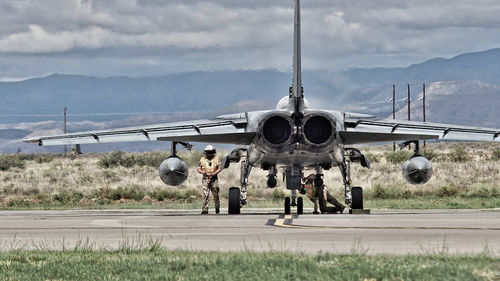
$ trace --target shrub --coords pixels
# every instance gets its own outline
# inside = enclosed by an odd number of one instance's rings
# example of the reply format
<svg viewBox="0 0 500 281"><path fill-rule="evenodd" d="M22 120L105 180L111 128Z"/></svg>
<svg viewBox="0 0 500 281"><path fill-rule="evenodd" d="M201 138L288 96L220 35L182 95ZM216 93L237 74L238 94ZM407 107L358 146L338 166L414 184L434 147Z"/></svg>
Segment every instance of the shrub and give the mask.
<svg viewBox="0 0 500 281"><path fill-rule="evenodd" d="M380 161L380 156L375 154L370 153L366 153L365 155L368 159L370 163L379 163Z"/></svg>
<svg viewBox="0 0 500 281"><path fill-rule="evenodd" d="M389 198L389 194L388 196L386 189L381 186L380 184L376 184L373 189L373 198L384 199L385 199Z"/></svg>
<svg viewBox="0 0 500 281"><path fill-rule="evenodd" d="M194 189L181 190L173 189L157 189L155 190L149 194L153 199L160 201L170 200L189 201L193 199L199 199L201 195L200 192Z"/></svg>
<svg viewBox="0 0 500 281"><path fill-rule="evenodd" d="M443 186L439 187L436 193L437 196L442 197L451 197L456 195L459 194L460 190L459 187L452 185L448 186Z"/></svg>
<svg viewBox="0 0 500 281"><path fill-rule="evenodd" d="M108 154L103 157L98 161L98 165L102 168L109 168L119 166L129 167L133 166L135 162L133 158L133 155L129 156L125 153L121 151L115 151Z"/></svg>
<svg viewBox="0 0 500 281"><path fill-rule="evenodd" d="M189 167L191 167L198 166L200 159L203 155L203 151L194 150L190 152L184 152L180 154L179 153L179 157L183 159ZM223 156L222 155L218 155L219 159L219 161L222 161Z"/></svg>
<svg viewBox="0 0 500 281"><path fill-rule="evenodd" d="M110 198L111 190L111 188L107 187L102 187L104 188L99 188L99 189L94 191L92 194L92 196L93 198L104 199Z"/></svg>
<svg viewBox="0 0 500 281"><path fill-rule="evenodd" d="M139 166L144 166L159 167L161 163L164 159L168 158L169 154L162 152L134 153L127 153L120 151L115 151L105 155L98 161L98 165L102 168L108 168L120 166L126 167Z"/></svg>
<svg viewBox="0 0 500 281"><path fill-rule="evenodd" d="M199 199L201 195L200 194L197 190L193 189L189 189L182 191L176 198L176 199L181 200L185 200L189 202L193 201L195 199Z"/></svg>
<svg viewBox="0 0 500 281"><path fill-rule="evenodd" d="M50 195L46 193L39 193L34 196L35 200L39 201L41 204L48 205L52 203L52 199Z"/></svg>
<svg viewBox="0 0 500 281"><path fill-rule="evenodd" d="M22 153L13 155L11 155L20 160L27 161L34 161L41 164L42 163L47 163L52 161L56 156L52 154L27 154Z"/></svg>
<svg viewBox="0 0 500 281"><path fill-rule="evenodd" d="M477 184L479 185L474 187L476 188L471 188L464 193L459 195L463 196L461 197L470 198L495 198L500 196L500 187L495 185L491 186L481 184Z"/></svg>
<svg viewBox="0 0 500 281"><path fill-rule="evenodd" d="M25 199L21 198L15 198L9 201L8 200L7 206L10 207L28 207L32 206L32 201L30 200Z"/></svg>
<svg viewBox="0 0 500 281"><path fill-rule="evenodd" d="M410 190L400 187L394 186L390 186L384 187L380 184L376 184L373 189L373 198L380 199L407 199L415 197L415 196ZM369 193L367 197L368 199L369 197Z"/></svg>
<svg viewBox="0 0 500 281"><path fill-rule="evenodd" d="M162 162L170 156L170 154L166 152L157 152L135 153L127 153L120 151L116 151L102 156L98 162L98 166L102 168L110 168L120 166L126 167L139 166L148 166L156 168L159 167ZM183 152L178 154L178 157L184 160L189 167L197 166L201 157L203 156L203 151L193 151L191 152ZM223 158L219 156L219 160Z"/></svg>
<svg viewBox="0 0 500 281"><path fill-rule="evenodd" d="M2 171L6 171L10 169L11 168L19 168L24 169L25 167L25 162L22 160L16 155L0 155L0 170Z"/></svg>
<svg viewBox="0 0 500 281"><path fill-rule="evenodd" d="M46 154L42 154L40 155L36 155L34 159L34 161L40 164L45 163L51 163L55 156Z"/></svg>
<svg viewBox="0 0 500 281"><path fill-rule="evenodd" d="M106 199L116 200L125 199L129 199L139 201L143 199L145 195L145 192L141 190L140 191L138 187L124 187L126 188L119 187L121 188L114 189L109 193L109 197Z"/></svg>
<svg viewBox="0 0 500 281"><path fill-rule="evenodd" d="M281 189L275 188L272 193L272 199L275 200L281 200L285 197L285 193Z"/></svg>
<svg viewBox="0 0 500 281"><path fill-rule="evenodd" d="M61 192L59 193L54 195L53 199L58 202L62 204L67 204L71 202L72 202L73 199L71 193L67 192Z"/></svg>
<svg viewBox="0 0 500 281"><path fill-rule="evenodd" d="M41 193L40 192L39 188L35 187L29 187L31 188L22 189L21 191L23 196L24 195L29 196L33 195L37 195Z"/></svg>
<svg viewBox="0 0 500 281"><path fill-rule="evenodd" d="M457 147L450 152L448 156L448 159L454 162L465 162L471 159L470 158L470 157L466 150L463 146L458 146L460 147Z"/></svg>
<svg viewBox="0 0 500 281"><path fill-rule="evenodd" d="M401 163L411 158L413 154L414 153L407 150L398 150L400 151L390 152L386 153L385 156L386 160L389 162L394 164Z"/></svg>
<svg viewBox="0 0 500 281"><path fill-rule="evenodd" d="M492 153L491 159L496 161L500 160L500 149L496 149L498 150L494 150Z"/></svg>
<svg viewBox="0 0 500 281"><path fill-rule="evenodd" d="M158 189L156 190L155 190L149 194L151 197L152 198L159 201L163 201L167 199L173 199L174 197L174 195L172 191L163 189Z"/></svg>
<svg viewBox="0 0 500 281"><path fill-rule="evenodd" d="M421 150L422 157L423 156L430 161L437 158L438 156L438 155L435 151L430 148L425 148Z"/></svg>

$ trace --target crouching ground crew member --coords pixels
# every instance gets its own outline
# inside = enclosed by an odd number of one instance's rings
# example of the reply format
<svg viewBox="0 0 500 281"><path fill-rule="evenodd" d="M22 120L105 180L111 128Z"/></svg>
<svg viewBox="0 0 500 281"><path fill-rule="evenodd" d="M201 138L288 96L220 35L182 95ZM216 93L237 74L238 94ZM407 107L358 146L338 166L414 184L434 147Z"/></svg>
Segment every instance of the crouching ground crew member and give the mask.
<svg viewBox="0 0 500 281"><path fill-rule="evenodd" d="M216 155L216 151L215 146L209 145L204 148L204 156L200 160L200 162L197 171L204 176L202 177L203 193L203 203L202 210L201 214L208 214L209 196L210 192L213 194L215 206L215 212L218 214L220 211L219 190L218 179L217 174L221 171L220 164Z"/></svg>
<svg viewBox="0 0 500 281"><path fill-rule="evenodd" d="M318 209L318 203L321 213L335 213L339 212L342 213L345 207L332 196L327 190L325 184L318 188L314 188L314 182L315 174L311 174L305 178L305 182L302 186L301 193L306 195L314 204L314 209L313 214L319 214ZM327 202L335 206L335 207L331 208L327 208Z"/></svg>

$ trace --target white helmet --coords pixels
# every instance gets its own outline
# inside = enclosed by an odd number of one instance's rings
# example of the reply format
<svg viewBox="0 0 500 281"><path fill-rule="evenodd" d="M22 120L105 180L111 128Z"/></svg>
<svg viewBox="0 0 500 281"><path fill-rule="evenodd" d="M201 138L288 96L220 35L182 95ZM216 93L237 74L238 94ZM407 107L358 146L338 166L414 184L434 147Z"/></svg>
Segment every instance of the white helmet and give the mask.
<svg viewBox="0 0 500 281"><path fill-rule="evenodd" d="M216 149L215 147L211 145L207 145L204 150L204 153L207 154L214 154L216 153Z"/></svg>

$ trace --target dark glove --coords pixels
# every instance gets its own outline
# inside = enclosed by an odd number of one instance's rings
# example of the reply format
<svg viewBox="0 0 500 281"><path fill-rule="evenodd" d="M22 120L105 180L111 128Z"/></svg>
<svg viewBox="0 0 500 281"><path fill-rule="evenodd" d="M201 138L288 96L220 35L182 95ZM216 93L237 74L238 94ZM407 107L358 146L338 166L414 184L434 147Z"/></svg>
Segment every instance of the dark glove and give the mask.
<svg viewBox="0 0 500 281"><path fill-rule="evenodd" d="M305 187L301 187L300 191L299 189L300 194L304 194L302 195L306 194L306 192L304 188Z"/></svg>

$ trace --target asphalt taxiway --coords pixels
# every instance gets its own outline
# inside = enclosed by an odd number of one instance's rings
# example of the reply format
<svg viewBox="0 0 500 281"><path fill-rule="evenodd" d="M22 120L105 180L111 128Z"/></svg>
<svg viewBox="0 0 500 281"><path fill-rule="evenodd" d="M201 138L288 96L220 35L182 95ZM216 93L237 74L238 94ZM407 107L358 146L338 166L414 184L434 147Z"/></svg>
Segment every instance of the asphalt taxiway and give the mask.
<svg viewBox="0 0 500 281"><path fill-rule="evenodd" d="M224 208L221 214L200 215L198 210L76 210L54 211L0 211L0 251L7 251L13 249L53 249L72 248L76 245L101 249L115 249L123 246L130 247L148 246L152 242L161 244L164 248L175 249L229 251L251 250L256 251L266 251L273 250L309 253L328 252L334 253L401 254L475 254L486 253L493 256L500 256L500 209L476 210L374 210L368 215L333 214L323 215L312 215L310 210L306 210L304 215L283 215L279 209L244 209L241 215L226 215Z"/></svg>

